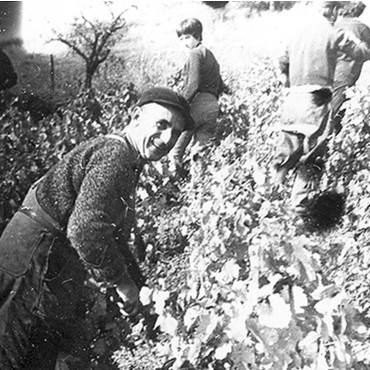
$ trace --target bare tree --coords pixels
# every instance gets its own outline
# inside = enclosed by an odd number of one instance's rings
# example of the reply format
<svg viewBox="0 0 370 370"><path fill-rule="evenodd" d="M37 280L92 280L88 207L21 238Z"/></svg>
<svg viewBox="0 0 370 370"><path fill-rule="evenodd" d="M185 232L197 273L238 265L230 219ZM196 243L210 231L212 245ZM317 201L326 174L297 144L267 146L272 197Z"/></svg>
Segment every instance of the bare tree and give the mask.
<svg viewBox="0 0 370 370"><path fill-rule="evenodd" d="M86 89L90 89L92 85L92 79L99 66L107 59L113 46L121 39L123 35L121 31L126 27L126 22L123 16L127 9L116 16L110 6L110 2L105 2L111 17L110 21L89 20L83 16L75 19L68 34L59 34L53 39L63 43L84 60L85 64L85 78L84 85Z"/></svg>

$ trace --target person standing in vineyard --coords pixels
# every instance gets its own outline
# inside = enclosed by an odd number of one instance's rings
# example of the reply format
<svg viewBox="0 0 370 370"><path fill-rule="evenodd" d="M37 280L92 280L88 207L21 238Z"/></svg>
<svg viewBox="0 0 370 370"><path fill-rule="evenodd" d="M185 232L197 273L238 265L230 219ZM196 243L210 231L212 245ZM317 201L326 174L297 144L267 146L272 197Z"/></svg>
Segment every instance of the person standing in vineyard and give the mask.
<svg viewBox="0 0 370 370"><path fill-rule="evenodd" d="M273 161L273 168L275 184L282 184L289 170L295 170L295 178L291 196L292 208L300 215L306 215L308 202L318 193L319 182L322 174L327 142L333 131L333 121L330 115L335 68L337 59L337 53L341 52L356 60L365 60L369 58L370 52L366 43L354 39L350 34L339 28L334 28L333 25L337 18L339 9L343 5L337 1L321 1L314 13L312 18L292 33L292 37L284 55L279 59L281 72L286 76L287 85L289 89L283 104L279 139Z"/></svg>
<svg viewBox="0 0 370 370"><path fill-rule="evenodd" d="M335 130L340 131L341 126L340 121L344 114L344 110L340 110L343 103L347 100L346 95L346 89L355 85L360 76L364 62L362 58L358 59L354 59L342 52L339 52L335 70L333 97L332 110L333 108L333 118L335 121ZM351 1L346 3L340 12L341 17L335 24L335 28L344 30L350 33L363 42L370 48L370 29L368 26L358 19L366 8L366 5L360 1Z"/></svg>
<svg viewBox="0 0 370 370"><path fill-rule="evenodd" d="M176 31L180 40L189 50L189 55L182 72L184 79L184 88L183 95L190 104L191 114L195 122L195 130L183 132L170 154L170 170L174 175L182 173L182 161L185 151L191 140L197 145L201 147L215 135L216 127L216 121L219 113L218 98L222 91L223 87L223 82L220 73L220 67L213 53L202 44L203 25L197 18L190 18L182 21Z"/></svg>
<svg viewBox="0 0 370 370"><path fill-rule="evenodd" d="M31 187L21 207L8 224L0 239L0 365L3 370L26 370L54 369L60 351L67 345L74 355L71 369L87 369L90 344L81 320L86 314L87 292L86 281L89 276L116 290L122 300L123 310L129 315L135 314L139 306L139 282L132 276L127 255L127 244L134 221L135 189L141 169L145 162L158 160L168 153L184 129L192 129L194 125L188 104L182 96L167 88L153 88L144 92L133 110L130 124L120 133L100 137L86 141L75 148Z"/></svg>

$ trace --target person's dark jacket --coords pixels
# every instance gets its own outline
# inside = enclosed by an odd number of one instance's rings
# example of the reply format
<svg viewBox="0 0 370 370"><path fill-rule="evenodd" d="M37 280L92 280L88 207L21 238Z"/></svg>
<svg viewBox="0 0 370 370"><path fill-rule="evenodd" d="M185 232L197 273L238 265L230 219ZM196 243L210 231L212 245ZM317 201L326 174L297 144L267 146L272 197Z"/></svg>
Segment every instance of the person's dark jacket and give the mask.
<svg viewBox="0 0 370 370"><path fill-rule="evenodd" d="M142 160L124 137L123 142L114 138L100 137L81 144L69 153L45 175L38 187L36 195L40 205L48 214L64 228L69 240L83 262L87 267L92 268L105 280L112 283L116 283L123 280L127 272L124 256L121 252L127 245L134 219L135 189L138 176L142 166Z"/></svg>
<svg viewBox="0 0 370 370"><path fill-rule="evenodd" d="M16 85L18 80L18 78L13 66L13 65L10 59L4 51L0 49L0 90L3 90L8 89Z"/></svg>

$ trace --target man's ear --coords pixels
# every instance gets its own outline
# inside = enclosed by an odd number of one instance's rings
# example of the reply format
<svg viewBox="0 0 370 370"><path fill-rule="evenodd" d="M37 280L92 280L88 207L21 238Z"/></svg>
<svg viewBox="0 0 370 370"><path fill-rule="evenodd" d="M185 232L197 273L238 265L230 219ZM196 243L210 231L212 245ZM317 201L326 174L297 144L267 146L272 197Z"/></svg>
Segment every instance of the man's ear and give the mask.
<svg viewBox="0 0 370 370"><path fill-rule="evenodd" d="M134 124L132 125L137 126L139 123L139 119L142 113L142 107L137 106L132 110L131 117L131 124Z"/></svg>

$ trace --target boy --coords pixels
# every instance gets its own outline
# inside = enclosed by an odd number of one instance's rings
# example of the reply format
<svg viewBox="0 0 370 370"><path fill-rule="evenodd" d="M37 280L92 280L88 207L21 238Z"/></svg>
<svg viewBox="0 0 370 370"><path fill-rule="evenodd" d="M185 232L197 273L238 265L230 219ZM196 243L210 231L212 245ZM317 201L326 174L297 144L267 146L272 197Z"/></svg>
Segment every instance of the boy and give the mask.
<svg viewBox="0 0 370 370"><path fill-rule="evenodd" d="M218 103L218 97L222 91L223 85L222 79L220 75L220 68L218 63L212 52L202 44L202 34L203 28L201 23L198 19L190 18L182 21L176 31L180 40L189 51L188 58L183 69L183 74L185 82L183 95L190 105L190 112L195 122L195 130L183 132L170 154L170 159L171 163L170 170L175 173L181 171L182 165L182 159L186 148L192 139L200 146L204 144L215 135L215 125L219 110Z"/></svg>

